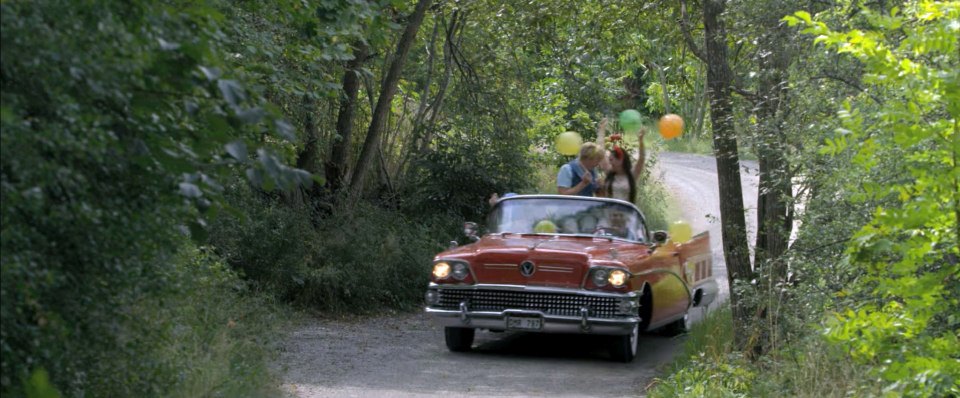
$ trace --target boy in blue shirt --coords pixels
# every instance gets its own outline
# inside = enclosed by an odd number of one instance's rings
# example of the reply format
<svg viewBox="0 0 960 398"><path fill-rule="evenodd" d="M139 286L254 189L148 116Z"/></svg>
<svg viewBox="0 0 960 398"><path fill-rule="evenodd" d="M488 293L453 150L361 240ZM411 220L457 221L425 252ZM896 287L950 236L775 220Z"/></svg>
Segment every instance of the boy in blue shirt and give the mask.
<svg viewBox="0 0 960 398"><path fill-rule="evenodd" d="M562 166L558 173L557 179L558 193L565 195L594 196L598 188L596 168L605 157L605 150L600 146L595 143L589 142L581 146L578 158Z"/></svg>

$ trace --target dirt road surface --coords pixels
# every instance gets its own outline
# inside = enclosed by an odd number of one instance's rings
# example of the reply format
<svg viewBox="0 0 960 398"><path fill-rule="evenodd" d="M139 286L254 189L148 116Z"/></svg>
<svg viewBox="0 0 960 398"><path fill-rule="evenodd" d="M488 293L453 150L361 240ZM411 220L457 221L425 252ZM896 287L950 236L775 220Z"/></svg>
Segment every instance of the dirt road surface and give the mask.
<svg viewBox="0 0 960 398"><path fill-rule="evenodd" d="M473 351L468 353L451 353L444 346L442 328L435 326L421 313L350 319L313 319L298 326L286 339L278 366L284 374L282 389L295 397L469 397L482 396L515 397L524 396L576 397L639 396L682 347L683 337L671 338L653 334L641 336L639 354L631 364L611 362L606 352L607 340L598 336L478 332ZM657 170L680 205L683 217L692 225L695 232L710 230L715 255L713 271L721 282L723 298L727 291L725 280L726 272L720 252L719 208L714 158L687 154L661 153ZM756 208L756 164L744 161L741 171L747 208ZM691 313L694 322L702 315L696 310Z"/></svg>

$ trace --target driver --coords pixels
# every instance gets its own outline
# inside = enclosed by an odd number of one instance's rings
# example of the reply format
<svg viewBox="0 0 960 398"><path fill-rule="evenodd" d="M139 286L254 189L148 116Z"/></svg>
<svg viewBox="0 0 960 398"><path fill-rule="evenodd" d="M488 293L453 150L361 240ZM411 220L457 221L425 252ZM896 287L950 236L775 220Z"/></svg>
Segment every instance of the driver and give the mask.
<svg viewBox="0 0 960 398"><path fill-rule="evenodd" d="M603 224L606 225L601 227L606 232L618 237L630 239L633 239L630 229L628 227L627 222L628 218L626 214L616 209L608 209L608 212Z"/></svg>

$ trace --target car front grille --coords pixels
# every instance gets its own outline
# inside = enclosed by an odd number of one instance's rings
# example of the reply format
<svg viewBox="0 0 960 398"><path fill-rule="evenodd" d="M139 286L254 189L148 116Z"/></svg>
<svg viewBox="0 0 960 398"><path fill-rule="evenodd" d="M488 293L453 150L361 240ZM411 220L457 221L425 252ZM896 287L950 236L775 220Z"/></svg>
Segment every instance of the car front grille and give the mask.
<svg viewBox="0 0 960 398"><path fill-rule="evenodd" d="M580 309L586 306L589 310L589 317L612 318L618 316L618 310L620 299L616 297L593 296L569 293L531 292L523 291L451 289L439 289L439 299L435 307L448 310L458 310L461 302L466 302L469 311L535 310L549 315L572 316L580 316Z"/></svg>

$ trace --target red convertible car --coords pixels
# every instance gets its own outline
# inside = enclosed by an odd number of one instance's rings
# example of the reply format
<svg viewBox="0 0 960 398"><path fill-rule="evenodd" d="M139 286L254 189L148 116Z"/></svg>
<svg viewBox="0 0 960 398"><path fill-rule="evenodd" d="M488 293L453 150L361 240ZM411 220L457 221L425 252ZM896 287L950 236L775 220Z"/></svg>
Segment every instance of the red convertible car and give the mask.
<svg viewBox="0 0 960 398"><path fill-rule="evenodd" d="M481 238L476 237L473 223L466 230L475 242L445 251L435 257L426 299L426 312L445 329L446 346L453 351L468 351L472 346L476 329L523 331L545 333L582 333L611 336L611 357L624 362L632 361L638 350L639 332L663 328L679 333L686 330L688 309L709 304L716 296L717 286L711 274L711 257L708 233L702 233L685 242L671 242L662 230L651 234L646 227L642 213L631 203L613 199L551 195L519 195L500 200L492 210L487 223L488 232Z"/></svg>

